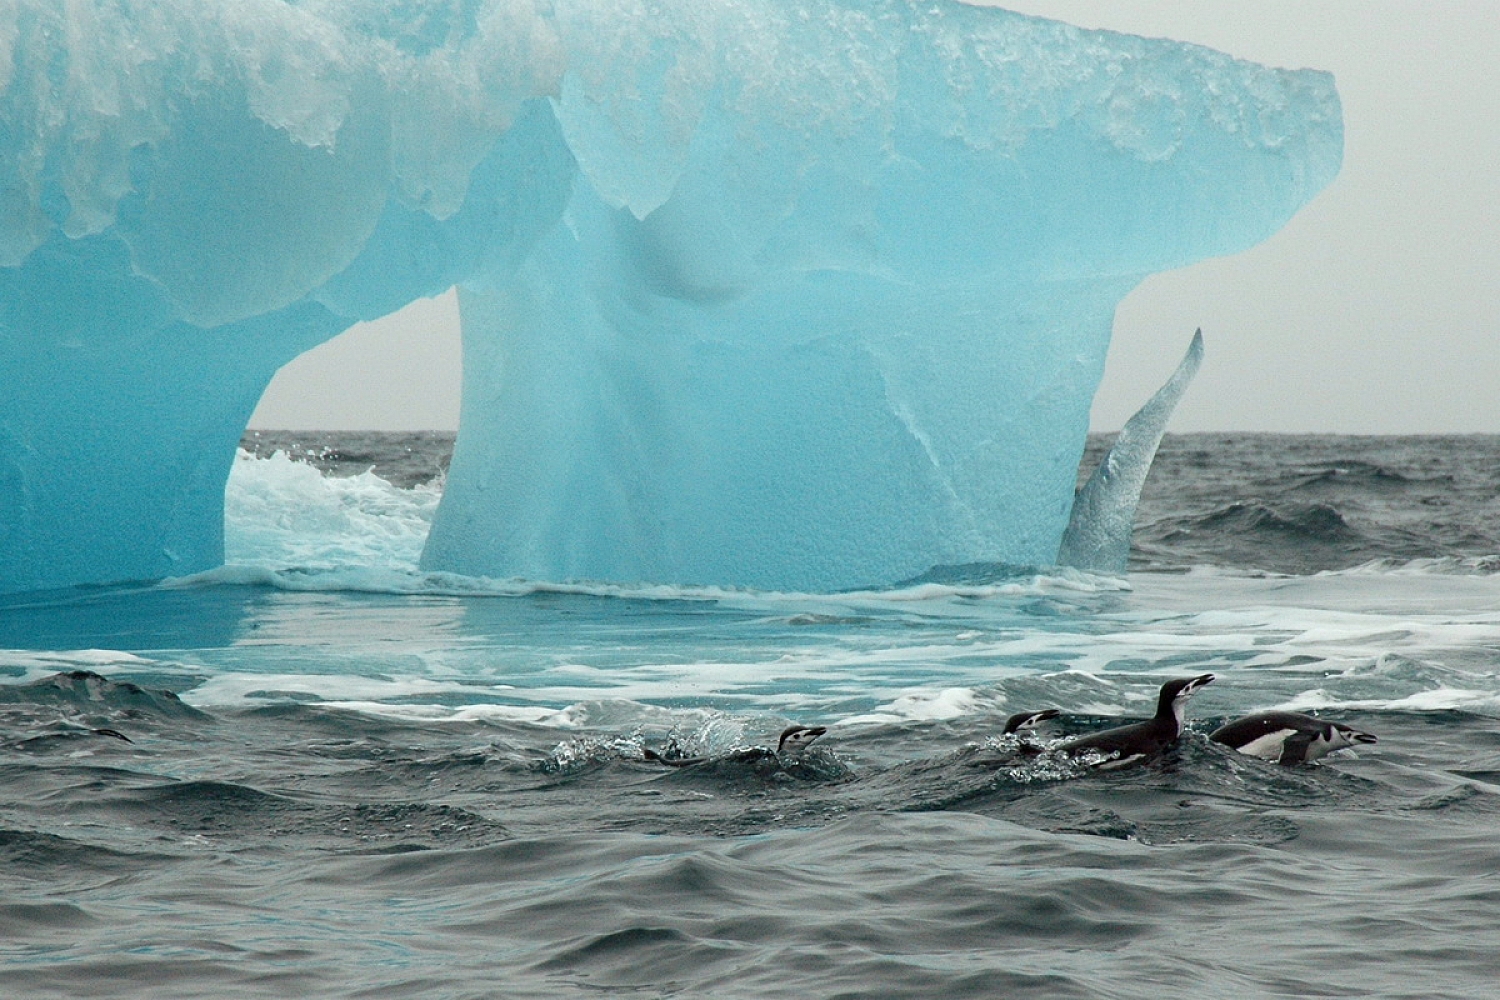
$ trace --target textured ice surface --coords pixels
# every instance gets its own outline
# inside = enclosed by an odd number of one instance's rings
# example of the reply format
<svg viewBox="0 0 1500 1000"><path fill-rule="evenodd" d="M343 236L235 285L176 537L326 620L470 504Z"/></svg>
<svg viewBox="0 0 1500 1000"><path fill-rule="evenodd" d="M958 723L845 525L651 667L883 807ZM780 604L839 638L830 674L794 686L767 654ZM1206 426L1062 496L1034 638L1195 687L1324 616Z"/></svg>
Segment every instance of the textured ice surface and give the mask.
<svg viewBox="0 0 1500 1000"><path fill-rule="evenodd" d="M0 552L0 590L149 577L206 569L222 559L222 490L244 422L278 366L350 325L459 284L465 344L462 431L423 564L468 573L826 589L906 578L942 562L1051 563L1068 519L1074 475L1117 301L1147 273L1248 247L1271 233L1337 173L1342 141L1337 97L1327 74L1270 70L1192 46L1113 35L950 2L510 0L130 0L91 5L19 0L0 6Z"/></svg>

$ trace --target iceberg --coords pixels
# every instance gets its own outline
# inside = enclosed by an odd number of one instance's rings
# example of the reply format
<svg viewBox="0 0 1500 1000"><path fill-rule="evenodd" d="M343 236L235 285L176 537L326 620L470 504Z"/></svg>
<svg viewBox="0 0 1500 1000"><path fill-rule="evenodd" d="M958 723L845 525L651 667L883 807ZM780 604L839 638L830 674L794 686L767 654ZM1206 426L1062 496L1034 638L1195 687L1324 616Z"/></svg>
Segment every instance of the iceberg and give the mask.
<svg viewBox="0 0 1500 1000"><path fill-rule="evenodd" d="M0 585L6 591L183 575L223 561L223 489L243 425L279 366L352 325L458 286L464 346L462 417L449 480L421 561L426 569L490 576L736 585L821 591L907 579L934 565L983 561L1043 565L1056 560L1116 304L1146 275L1263 241L1337 174L1343 149L1339 99L1327 73L1266 69L1199 47L1101 32L945 0L468 0L124 0L98 5L16 0L0 8Z"/></svg>

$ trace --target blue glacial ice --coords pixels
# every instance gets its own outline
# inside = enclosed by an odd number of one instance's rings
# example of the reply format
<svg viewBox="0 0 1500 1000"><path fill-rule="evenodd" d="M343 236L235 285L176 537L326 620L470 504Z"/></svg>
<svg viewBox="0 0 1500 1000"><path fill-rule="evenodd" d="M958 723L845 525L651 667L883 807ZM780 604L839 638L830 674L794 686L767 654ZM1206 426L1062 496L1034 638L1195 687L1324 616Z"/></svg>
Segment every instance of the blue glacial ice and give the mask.
<svg viewBox="0 0 1500 1000"><path fill-rule="evenodd" d="M279 366L351 325L458 285L464 332L464 384L459 442L422 565L476 575L730 584L818 591L909 578L934 565L985 561L1037 565L1056 560L1116 303L1147 274L1252 246L1272 233L1337 174L1343 145L1339 101L1327 73L1265 69L1199 47L1098 32L944 0L467 0L118 0L107 5L15 0L0 9L0 591L158 577L204 570L222 561L222 491L244 423Z"/></svg>

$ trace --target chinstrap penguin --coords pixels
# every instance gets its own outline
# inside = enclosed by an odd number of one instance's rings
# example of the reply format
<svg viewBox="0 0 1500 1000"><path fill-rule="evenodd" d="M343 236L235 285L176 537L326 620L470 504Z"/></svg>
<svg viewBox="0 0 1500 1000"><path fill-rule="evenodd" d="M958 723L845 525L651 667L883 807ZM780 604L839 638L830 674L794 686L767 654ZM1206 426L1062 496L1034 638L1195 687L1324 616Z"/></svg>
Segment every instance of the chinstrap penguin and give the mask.
<svg viewBox="0 0 1500 1000"><path fill-rule="evenodd" d="M1183 729L1185 705L1188 698L1200 688L1213 681L1215 675L1206 674L1195 677L1174 679L1161 686L1156 714L1148 721L1109 729L1075 738L1057 747L1060 752L1072 754L1082 751L1093 751L1114 756L1102 762L1096 766L1105 769L1119 768L1161 753L1176 743Z"/></svg>
<svg viewBox="0 0 1500 1000"><path fill-rule="evenodd" d="M1226 724L1210 734L1210 739L1245 754L1288 765L1315 761L1331 753L1363 743L1370 744L1377 742L1376 736L1342 725L1299 713L1284 711L1271 711L1249 715Z"/></svg>
<svg viewBox="0 0 1500 1000"><path fill-rule="evenodd" d="M750 748L732 751L720 758L704 756L696 757L666 757L644 746L642 751L646 760L672 767L686 767L701 764L713 759L753 760L768 756L794 755L802 751L827 732L826 727L818 726L811 727L794 725L781 732L775 752L765 748Z"/></svg>

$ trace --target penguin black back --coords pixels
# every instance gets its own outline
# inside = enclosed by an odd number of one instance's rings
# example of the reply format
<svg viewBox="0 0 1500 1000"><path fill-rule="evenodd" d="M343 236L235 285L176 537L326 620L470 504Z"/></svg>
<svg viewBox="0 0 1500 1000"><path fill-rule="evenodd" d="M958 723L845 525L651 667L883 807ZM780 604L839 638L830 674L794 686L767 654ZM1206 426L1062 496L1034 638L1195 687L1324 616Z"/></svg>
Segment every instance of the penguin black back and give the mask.
<svg viewBox="0 0 1500 1000"><path fill-rule="evenodd" d="M1155 715L1148 721L1108 729L1076 738L1063 744L1058 750L1070 753L1090 751L1113 755L1113 759L1102 762L1099 766L1105 768L1120 767L1158 754L1174 745L1181 735L1186 700L1199 689L1214 680L1212 673L1189 678L1177 678L1164 683L1160 690Z"/></svg>

